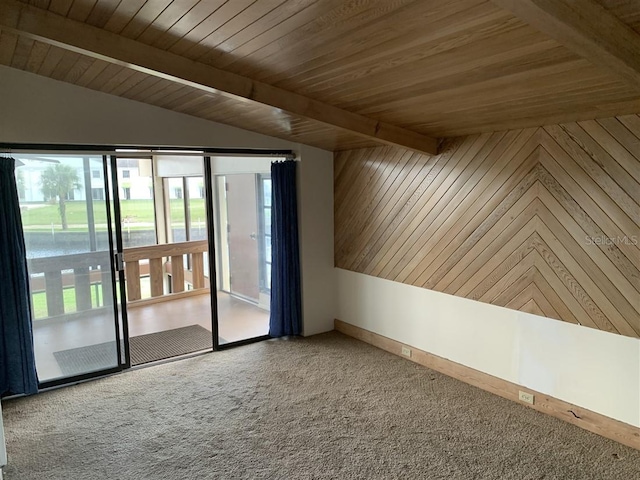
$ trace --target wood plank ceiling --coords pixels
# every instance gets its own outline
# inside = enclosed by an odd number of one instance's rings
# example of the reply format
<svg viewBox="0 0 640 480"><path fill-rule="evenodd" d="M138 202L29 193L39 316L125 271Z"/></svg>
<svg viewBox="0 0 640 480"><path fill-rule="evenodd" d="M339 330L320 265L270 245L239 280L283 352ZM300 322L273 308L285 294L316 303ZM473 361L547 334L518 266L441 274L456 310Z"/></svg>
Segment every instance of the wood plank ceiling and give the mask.
<svg viewBox="0 0 640 480"><path fill-rule="evenodd" d="M592 63L488 0L110 0L21 0L22 3L172 54L288 91L338 109L430 137L446 137L604 117L640 112L640 90L608 69ZM340 150L380 144L378 139L277 108L208 91L74 51L63 45L6 27L0 32L0 64L169 109L332 150ZM640 34L640 3L620 0L598 0L602 6L635 34Z"/></svg>

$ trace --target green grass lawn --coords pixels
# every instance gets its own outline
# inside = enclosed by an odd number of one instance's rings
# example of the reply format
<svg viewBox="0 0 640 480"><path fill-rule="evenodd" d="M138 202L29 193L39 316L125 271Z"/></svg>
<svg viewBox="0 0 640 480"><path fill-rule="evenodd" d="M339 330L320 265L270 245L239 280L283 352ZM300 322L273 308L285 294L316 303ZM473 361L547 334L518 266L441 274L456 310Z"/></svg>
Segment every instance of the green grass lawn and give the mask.
<svg viewBox="0 0 640 480"><path fill-rule="evenodd" d="M61 230L61 221L57 203L43 206L31 207L27 206L22 212L23 225L26 230L45 230L50 231L52 222L55 230ZM135 224L153 224L154 220L153 200L122 200L120 203L123 222L128 221L130 229L137 229L148 228L148 226ZM70 201L66 203L67 219L70 231L87 231L87 218L86 205L84 201ZM172 224L184 225L184 212L182 199L171 199L170 208ZM206 219L204 199L190 199L190 213L193 222ZM94 219L97 230L106 230L107 219L103 202L95 201L94 206Z"/></svg>
<svg viewBox="0 0 640 480"><path fill-rule="evenodd" d="M47 308L46 296L45 292L32 293L33 303L33 317L36 320L48 317ZM64 288L63 291L64 307L65 313L71 313L76 311L76 296L74 287ZM92 285L91 289L92 303L93 308L103 305L102 296L102 290L99 285L95 286Z"/></svg>

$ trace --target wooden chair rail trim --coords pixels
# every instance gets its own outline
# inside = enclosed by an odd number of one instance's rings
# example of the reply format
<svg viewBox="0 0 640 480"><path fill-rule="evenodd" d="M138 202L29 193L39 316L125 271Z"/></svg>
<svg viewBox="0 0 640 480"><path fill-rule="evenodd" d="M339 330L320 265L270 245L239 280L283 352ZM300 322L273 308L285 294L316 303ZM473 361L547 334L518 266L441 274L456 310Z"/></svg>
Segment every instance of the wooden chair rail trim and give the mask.
<svg viewBox="0 0 640 480"><path fill-rule="evenodd" d="M411 361L512 401L562 420L640 451L640 428L625 423L547 395L476 370L372 332L336 319L334 322L335 330ZM525 404L519 401L519 390L536 395L534 405ZM402 346L409 346L411 350L411 358L402 355Z"/></svg>

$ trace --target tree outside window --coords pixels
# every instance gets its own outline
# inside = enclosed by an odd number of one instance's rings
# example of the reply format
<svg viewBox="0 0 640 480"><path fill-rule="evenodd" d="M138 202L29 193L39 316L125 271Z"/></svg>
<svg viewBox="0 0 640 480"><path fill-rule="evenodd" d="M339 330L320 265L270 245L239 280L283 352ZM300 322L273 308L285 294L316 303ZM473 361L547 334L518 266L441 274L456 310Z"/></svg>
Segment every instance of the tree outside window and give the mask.
<svg viewBox="0 0 640 480"><path fill-rule="evenodd" d="M68 230L68 225L66 211L66 202L68 198L73 198L73 190L80 188L79 178L75 169L71 166L63 164L58 164L47 167L41 174L41 190L45 198L55 201L57 199L59 213L63 230Z"/></svg>

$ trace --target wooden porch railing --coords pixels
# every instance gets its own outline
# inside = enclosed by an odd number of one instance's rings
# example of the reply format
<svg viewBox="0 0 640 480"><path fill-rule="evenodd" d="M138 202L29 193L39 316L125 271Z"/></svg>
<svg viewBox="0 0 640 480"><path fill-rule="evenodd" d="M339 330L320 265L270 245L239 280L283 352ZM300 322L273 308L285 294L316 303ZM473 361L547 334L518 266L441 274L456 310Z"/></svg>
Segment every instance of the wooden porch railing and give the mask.
<svg viewBox="0 0 640 480"><path fill-rule="evenodd" d="M208 240L202 240L149 246L129 248L124 250L125 271L128 302L139 302L142 297L140 278L145 272L146 263L140 263L148 260L148 271L150 278L151 298L159 300L171 300L185 290L185 274L193 289L193 293L204 293L209 290L204 273L203 253L208 251ZM170 274L171 280L171 292L165 292L165 274ZM190 255L191 270L185 270L184 255ZM163 263L164 258L170 259L167 263Z"/></svg>
<svg viewBox="0 0 640 480"><path fill-rule="evenodd" d="M102 293L102 306L113 304L111 276L111 260L108 252L87 252L89 253L73 254L53 257L28 259L27 263L30 276L30 286L32 294L44 291L46 296L47 316L51 317L65 314L64 293L64 288L75 287L75 307L78 312L96 308L92 304L91 288L92 284L100 284Z"/></svg>
<svg viewBox="0 0 640 480"><path fill-rule="evenodd" d="M203 255L208 249L207 240L140 247L124 249L125 272L128 302L139 305L153 301L163 301L196 294L209 292L209 281L205 276ZM75 312L81 312L114 304L111 275L111 259L108 252L87 252L87 253L63 255L54 257L28 259L28 268L30 279L30 287L32 295L44 292L46 297L47 317L54 317L70 313L65 311L64 288L75 288ZM141 276L150 276L151 299L142 299L140 282ZM91 287L101 289L101 305L92 305ZM170 276L171 280L170 292L165 292L165 279ZM184 263L184 255L189 255L191 269L186 269ZM185 291L185 280L192 285L192 290ZM71 310L67 304L66 310Z"/></svg>

